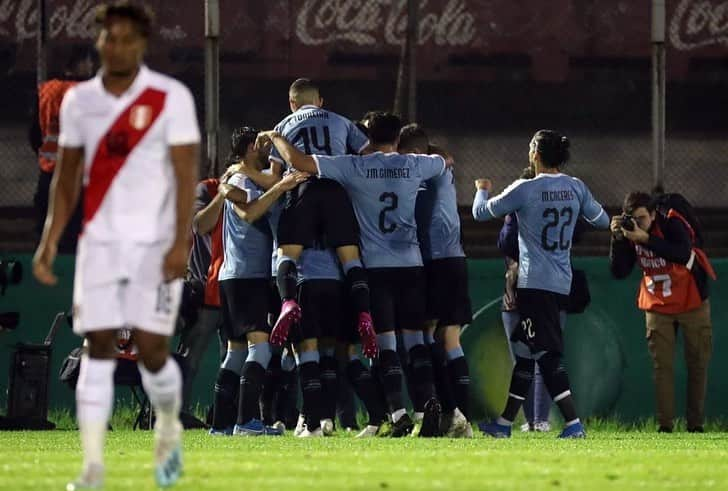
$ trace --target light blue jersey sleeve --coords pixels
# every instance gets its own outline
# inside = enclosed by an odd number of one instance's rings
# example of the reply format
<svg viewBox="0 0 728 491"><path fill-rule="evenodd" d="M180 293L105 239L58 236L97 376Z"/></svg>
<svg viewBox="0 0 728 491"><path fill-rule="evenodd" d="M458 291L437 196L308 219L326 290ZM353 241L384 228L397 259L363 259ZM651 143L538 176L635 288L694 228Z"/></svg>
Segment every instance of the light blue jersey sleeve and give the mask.
<svg viewBox="0 0 728 491"><path fill-rule="evenodd" d="M257 200L264 192L248 177L244 174L240 173L236 173L229 177L226 183L238 189L245 191L247 196L246 201L248 203Z"/></svg>
<svg viewBox="0 0 728 491"><path fill-rule="evenodd" d="M446 167L445 159L439 155L429 155L418 154L413 155L418 167L423 181L442 175L445 171Z"/></svg>
<svg viewBox="0 0 728 491"><path fill-rule="evenodd" d="M519 209L523 205L526 195L523 184L528 181L520 179L509 185L502 193L490 199L487 190L477 190L472 209L473 218L477 221L486 221L497 217L501 217Z"/></svg>
<svg viewBox="0 0 728 491"><path fill-rule="evenodd" d="M359 155L369 144L369 140L367 136L352 122L348 121L347 145L349 149Z"/></svg>
<svg viewBox="0 0 728 491"><path fill-rule="evenodd" d="M581 215L587 223L599 229L605 229L609 227L610 221L609 217L602 207L602 205L595 200L591 192L583 182L577 179L578 182L583 190L580 203Z"/></svg>
<svg viewBox="0 0 728 491"><path fill-rule="evenodd" d="M349 155L335 156L313 155L318 171L318 176L336 181L343 185L349 181L358 174L355 160L359 157Z"/></svg>

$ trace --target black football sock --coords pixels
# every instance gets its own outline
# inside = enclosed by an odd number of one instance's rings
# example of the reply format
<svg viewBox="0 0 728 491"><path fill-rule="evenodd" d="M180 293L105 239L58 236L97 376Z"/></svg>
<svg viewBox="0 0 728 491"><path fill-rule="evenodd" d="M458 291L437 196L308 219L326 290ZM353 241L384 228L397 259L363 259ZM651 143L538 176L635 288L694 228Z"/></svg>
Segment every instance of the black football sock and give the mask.
<svg viewBox="0 0 728 491"><path fill-rule="evenodd" d="M230 370L224 369L220 369L214 387L214 398L212 428L219 430L223 430L234 425L236 417L235 410L235 404L238 393L238 388L240 379L240 375Z"/></svg>
<svg viewBox="0 0 728 491"><path fill-rule="evenodd" d="M260 411L259 402L262 389L263 379L265 375L265 370L260 363L253 361L248 361L244 364L240 380L240 387L237 423L242 425L248 422L252 419L260 419Z"/></svg>

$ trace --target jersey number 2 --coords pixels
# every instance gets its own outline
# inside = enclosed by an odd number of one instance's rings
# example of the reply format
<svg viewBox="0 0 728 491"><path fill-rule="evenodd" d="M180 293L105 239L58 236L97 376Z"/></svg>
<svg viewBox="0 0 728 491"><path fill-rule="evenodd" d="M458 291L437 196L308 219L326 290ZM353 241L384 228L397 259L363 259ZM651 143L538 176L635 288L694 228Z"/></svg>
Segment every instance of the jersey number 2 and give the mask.
<svg viewBox="0 0 728 491"><path fill-rule="evenodd" d="M541 238L542 248L547 251L566 250L570 248L571 240L565 240L565 230L567 226L571 225L573 218L573 211L571 207L565 207L560 210L553 208L547 208L543 213L543 218L550 219L542 229ZM548 237L548 230L553 227L558 227L562 217L567 219L562 222L559 234L559 241L549 242Z"/></svg>
<svg viewBox="0 0 728 491"><path fill-rule="evenodd" d="M382 210L379 215L379 228L382 233L391 233L395 231L397 227L396 223L387 224L386 219L386 212L395 210L398 206L398 195L392 192L385 192L380 195L379 200L387 205Z"/></svg>

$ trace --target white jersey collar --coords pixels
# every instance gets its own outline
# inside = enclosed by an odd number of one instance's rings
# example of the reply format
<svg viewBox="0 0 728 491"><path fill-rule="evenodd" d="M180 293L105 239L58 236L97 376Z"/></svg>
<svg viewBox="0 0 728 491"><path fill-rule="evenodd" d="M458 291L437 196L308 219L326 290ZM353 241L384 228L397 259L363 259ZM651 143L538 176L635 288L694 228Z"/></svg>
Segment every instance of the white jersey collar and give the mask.
<svg viewBox="0 0 728 491"><path fill-rule="evenodd" d="M139 87L143 85L148 78L149 70L144 64L141 64L137 74L132 83L123 94L117 97L107 91L103 84L103 69L99 70L94 78L94 84L104 93L112 97L118 98L122 98L127 95L135 93Z"/></svg>

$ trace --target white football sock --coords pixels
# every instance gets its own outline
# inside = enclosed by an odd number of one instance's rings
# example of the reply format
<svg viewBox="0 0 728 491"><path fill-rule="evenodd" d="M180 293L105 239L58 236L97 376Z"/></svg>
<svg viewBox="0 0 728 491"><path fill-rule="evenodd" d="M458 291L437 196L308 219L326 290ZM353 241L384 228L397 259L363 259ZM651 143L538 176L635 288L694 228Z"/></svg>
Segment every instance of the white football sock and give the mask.
<svg viewBox="0 0 728 491"><path fill-rule="evenodd" d="M179 419L179 413L181 405L182 375L178 364L173 358L169 357L161 369L155 373L148 371L141 362L138 364L142 379L143 386L156 413L157 420L156 427L161 431L174 429Z"/></svg>
<svg viewBox="0 0 728 491"><path fill-rule="evenodd" d="M87 354L83 354L81 358L79 377L76 388L77 416L83 452L84 468L92 464L98 464L103 465L103 449L108 424L113 404L114 390L113 376L116 365L116 359L99 359L89 358Z"/></svg>

